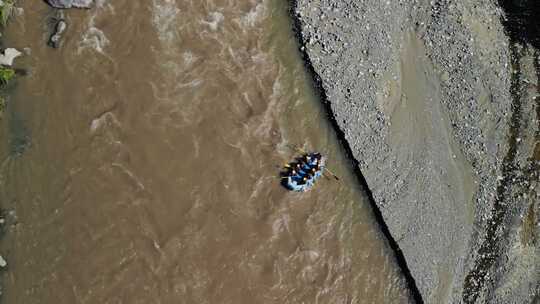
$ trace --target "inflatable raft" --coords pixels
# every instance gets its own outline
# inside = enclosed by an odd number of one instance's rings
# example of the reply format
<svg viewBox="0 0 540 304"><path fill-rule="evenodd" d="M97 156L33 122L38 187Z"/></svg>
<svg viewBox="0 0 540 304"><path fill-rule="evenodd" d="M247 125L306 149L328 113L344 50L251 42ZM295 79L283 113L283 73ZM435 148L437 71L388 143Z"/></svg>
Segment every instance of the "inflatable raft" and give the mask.
<svg viewBox="0 0 540 304"><path fill-rule="evenodd" d="M292 191L303 192L310 190L318 179L322 176L325 166L325 158L320 153L314 152L312 153L307 153L297 158L292 162L286 165L285 169L282 173L282 182L283 186Z"/></svg>

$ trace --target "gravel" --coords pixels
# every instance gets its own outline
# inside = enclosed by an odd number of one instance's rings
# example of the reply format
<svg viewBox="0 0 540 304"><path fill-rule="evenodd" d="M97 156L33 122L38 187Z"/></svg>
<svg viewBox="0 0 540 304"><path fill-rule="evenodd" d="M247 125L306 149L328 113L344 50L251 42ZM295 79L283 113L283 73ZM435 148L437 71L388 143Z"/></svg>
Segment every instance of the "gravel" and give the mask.
<svg viewBox="0 0 540 304"><path fill-rule="evenodd" d="M512 82L518 76L512 69L510 42L501 23L503 12L492 0L458 2L443 0L424 2L412 1L298 0L293 4L293 16L299 26L301 49L318 77L334 119L348 144L371 191L375 202L406 261L406 271L410 271L423 301L427 303L448 303L481 301L494 292L492 265L504 266L504 254L493 253L495 264L483 264L477 252L482 247L509 250L510 235L518 234L520 221L515 219L519 212L506 212L505 206L516 203L526 207L533 199L531 195L519 202L507 193L521 190L508 176L514 171L502 170L516 161L511 151L514 144L518 144L530 153L534 141L511 141L512 133L520 134L538 127L538 123L514 131L512 119L527 119L515 111L516 104L533 105L532 99L516 98ZM477 279L479 288L473 288L463 283L477 270L484 274L482 267L486 267L486 273ZM484 246L493 240L489 236L490 229L502 231L501 246ZM522 292L519 297L512 293L514 303L529 303L531 292ZM495 206L502 206L504 220L494 221ZM530 286L531 277L522 277L523 285ZM504 274L497 279L504 282Z"/></svg>

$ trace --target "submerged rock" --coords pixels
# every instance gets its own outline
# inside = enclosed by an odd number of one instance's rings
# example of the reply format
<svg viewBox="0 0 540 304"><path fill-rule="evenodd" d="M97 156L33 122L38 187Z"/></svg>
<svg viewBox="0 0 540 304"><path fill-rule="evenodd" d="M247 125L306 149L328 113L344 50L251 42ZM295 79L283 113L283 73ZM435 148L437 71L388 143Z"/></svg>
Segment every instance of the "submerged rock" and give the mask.
<svg viewBox="0 0 540 304"><path fill-rule="evenodd" d="M52 6L56 8L91 8L93 4L94 0L47 0L47 3Z"/></svg>

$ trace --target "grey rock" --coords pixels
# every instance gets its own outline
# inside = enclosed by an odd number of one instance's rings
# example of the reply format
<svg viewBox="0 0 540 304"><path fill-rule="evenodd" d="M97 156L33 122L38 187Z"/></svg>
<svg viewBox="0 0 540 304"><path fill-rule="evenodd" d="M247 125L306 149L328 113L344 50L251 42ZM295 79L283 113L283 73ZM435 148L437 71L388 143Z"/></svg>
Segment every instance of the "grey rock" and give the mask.
<svg viewBox="0 0 540 304"><path fill-rule="evenodd" d="M10 65L12 65L15 58L20 56L22 53L16 49L12 48L8 48L4 50L3 54L0 54L0 65L12 66Z"/></svg>
<svg viewBox="0 0 540 304"><path fill-rule="evenodd" d="M90 8L94 5L94 0L46 0L49 5L56 8L60 8L64 9L71 8Z"/></svg>
<svg viewBox="0 0 540 304"><path fill-rule="evenodd" d="M54 28L54 31L50 38L48 42L48 45L53 48L57 48L60 46L61 40L65 31L67 27L67 24L64 19L59 19L61 20L58 20Z"/></svg>

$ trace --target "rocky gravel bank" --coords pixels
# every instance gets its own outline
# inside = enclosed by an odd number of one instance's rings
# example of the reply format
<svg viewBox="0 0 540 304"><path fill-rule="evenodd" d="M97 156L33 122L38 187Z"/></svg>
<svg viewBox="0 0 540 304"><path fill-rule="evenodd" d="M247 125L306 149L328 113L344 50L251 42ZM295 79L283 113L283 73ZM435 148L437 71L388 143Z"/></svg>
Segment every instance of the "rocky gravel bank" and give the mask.
<svg viewBox="0 0 540 304"><path fill-rule="evenodd" d="M538 82L538 53L530 43L513 39L501 21L512 17L494 1L363 1L297 0L292 5L302 50L321 87L331 115L358 165L393 241L397 243L398 258L402 254L404 271L410 274L411 286L418 291L417 301L429 303L530 303L535 296L535 288L538 278L534 275L536 243L532 242L538 232L538 151ZM528 242L521 242L524 229L528 232Z"/></svg>

